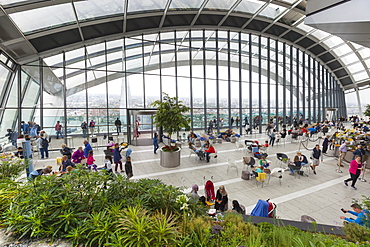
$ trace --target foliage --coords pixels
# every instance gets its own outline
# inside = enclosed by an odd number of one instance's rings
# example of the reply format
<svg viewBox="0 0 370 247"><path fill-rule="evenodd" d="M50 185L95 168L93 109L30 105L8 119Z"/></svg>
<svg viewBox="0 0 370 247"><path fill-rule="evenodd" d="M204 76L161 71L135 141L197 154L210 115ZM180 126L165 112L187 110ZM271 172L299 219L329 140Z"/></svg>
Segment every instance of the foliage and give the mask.
<svg viewBox="0 0 370 247"><path fill-rule="evenodd" d="M113 234L112 229L117 229L120 223L116 220L122 215L122 211L129 207L137 206L151 216L140 220L142 224L150 224L155 236L156 241L167 241L168 232L173 224L174 216L180 213L180 209L176 203L177 196L182 194L179 189L172 186L165 185L161 181L145 179L136 181L128 180L121 175L114 179L102 173L90 172L79 168L78 172L66 174L58 178L54 176L42 176L21 186L17 184L10 185L9 192L12 192L12 203L1 205L4 209L2 215L3 223L7 230L16 233L20 238L25 237L38 238L42 237L61 238L70 238L75 245L94 246L115 245L123 242L122 234ZM188 201L189 208L196 207L194 201ZM166 220L158 212L165 212ZM17 193L13 194L16 188Z"/></svg>
<svg viewBox="0 0 370 247"><path fill-rule="evenodd" d="M54 176L41 176L32 181L21 184L10 180L6 183L0 182L0 205L2 224L20 237L43 238L68 238L74 246L170 246L222 247L237 246L268 246L295 247L308 246L312 247L335 246L369 246L370 231L366 228L351 223L345 226L346 239L342 239L336 236L314 233L304 232L292 226L279 227L268 223L261 223L256 226L249 222L244 222L242 215L234 213L226 213L222 221L215 222L213 218L206 216L199 216L207 210L195 200L191 200L177 188L163 184L160 180L128 180L122 176L113 177L97 172L90 172L79 167L78 172L66 174L58 178ZM365 198L363 203L367 208L370 204L369 199Z"/></svg>
<svg viewBox="0 0 370 247"><path fill-rule="evenodd" d="M346 239L351 242L357 243L366 242L370 241L370 230L367 228L358 224L353 223L349 223L344 225L344 231L346 234Z"/></svg>
<svg viewBox="0 0 370 247"><path fill-rule="evenodd" d="M182 104L182 101L178 101L178 97L171 97L167 94L163 92L163 97L162 101L158 100L152 103L151 106L156 107L157 111L155 115L151 117L155 120L152 122L158 126L158 127L162 127L164 131L168 133L169 137L176 132L181 130L183 128L186 130L190 130L190 118L183 114L190 110L190 108Z"/></svg>
<svg viewBox="0 0 370 247"><path fill-rule="evenodd" d="M370 117L370 105L369 104L365 106L366 108L365 112L364 113L365 116Z"/></svg>
<svg viewBox="0 0 370 247"><path fill-rule="evenodd" d="M13 180L19 177L20 173L26 169L27 165L26 165L24 160L16 157L12 157L9 155L5 154L1 154L0 157L0 180L7 179Z"/></svg>

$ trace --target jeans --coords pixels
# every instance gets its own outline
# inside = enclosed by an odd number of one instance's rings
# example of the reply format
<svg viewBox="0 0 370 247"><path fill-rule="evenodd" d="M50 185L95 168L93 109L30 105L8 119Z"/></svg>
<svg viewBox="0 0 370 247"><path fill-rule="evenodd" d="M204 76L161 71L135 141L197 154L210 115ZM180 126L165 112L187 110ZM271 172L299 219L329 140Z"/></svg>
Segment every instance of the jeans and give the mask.
<svg viewBox="0 0 370 247"><path fill-rule="evenodd" d="M49 159L49 155L48 148L39 148L41 156L41 159L45 158L44 157L44 153L47 159L48 157Z"/></svg>
<svg viewBox="0 0 370 247"><path fill-rule="evenodd" d="M156 152L159 147L159 145L157 144L153 144L154 146L154 152L156 155Z"/></svg>
<svg viewBox="0 0 370 247"><path fill-rule="evenodd" d="M117 133L121 133L121 126L116 126L117 130Z"/></svg>
<svg viewBox="0 0 370 247"><path fill-rule="evenodd" d="M56 131L57 139L59 139L59 135L62 139L63 137L62 131Z"/></svg>
<svg viewBox="0 0 370 247"><path fill-rule="evenodd" d="M87 135L87 129L82 129L83 138L85 138Z"/></svg>

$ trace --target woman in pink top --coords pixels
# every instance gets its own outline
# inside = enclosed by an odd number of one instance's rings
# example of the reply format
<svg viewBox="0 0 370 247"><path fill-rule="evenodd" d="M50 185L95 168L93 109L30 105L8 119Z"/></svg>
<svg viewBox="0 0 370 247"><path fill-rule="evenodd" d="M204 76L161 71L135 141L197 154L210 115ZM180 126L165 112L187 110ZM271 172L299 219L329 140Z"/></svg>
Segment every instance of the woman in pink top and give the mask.
<svg viewBox="0 0 370 247"><path fill-rule="evenodd" d="M350 174L350 178L345 180L344 179L344 183L347 187L349 181L352 181L352 183L351 187L356 190L355 184L359 176L360 176L363 165L361 160L361 156L358 156L356 155L355 159L350 162L350 166L349 170Z"/></svg>

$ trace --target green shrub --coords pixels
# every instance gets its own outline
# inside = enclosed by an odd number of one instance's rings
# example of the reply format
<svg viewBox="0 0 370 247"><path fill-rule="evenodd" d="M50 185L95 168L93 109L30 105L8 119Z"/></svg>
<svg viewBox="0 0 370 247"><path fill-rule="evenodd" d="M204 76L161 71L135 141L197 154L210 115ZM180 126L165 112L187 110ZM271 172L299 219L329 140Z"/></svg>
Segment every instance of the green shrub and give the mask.
<svg viewBox="0 0 370 247"><path fill-rule="evenodd" d="M8 155L2 154L0 154L0 180L8 179L13 180L19 177L20 174L23 170L25 173L27 165L26 162L22 159L15 157L13 157L13 158Z"/></svg>
<svg viewBox="0 0 370 247"><path fill-rule="evenodd" d="M358 224L353 223L349 223L344 225L344 231L346 235L345 237L348 241L356 243L367 242L365 241L370 241L370 230L367 228Z"/></svg>

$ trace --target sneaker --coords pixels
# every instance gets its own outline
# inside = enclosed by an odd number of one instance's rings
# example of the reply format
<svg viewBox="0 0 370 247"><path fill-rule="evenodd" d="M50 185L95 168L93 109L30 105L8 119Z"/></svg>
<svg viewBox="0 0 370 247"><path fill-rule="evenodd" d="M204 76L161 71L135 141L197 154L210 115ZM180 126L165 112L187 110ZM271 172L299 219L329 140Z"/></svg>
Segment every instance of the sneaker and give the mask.
<svg viewBox="0 0 370 247"><path fill-rule="evenodd" d="M345 181L344 180L344 185L347 186L348 186L348 183Z"/></svg>
<svg viewBox="0 0 370 247"><path fill-rule="evenodd" d="M314 169L313 173L316 175L316 171Z"/></svg>
<svg viewBox="0 0 370 247"><path fill-rule="evenodd" d="M126 171L122 170L121 169L121 173L124 173Z"/></svg>
<svg viewBox="0 0 370 247"><path fill-rule="evenodd" d="M217 158L217 155L215 155L214 158Z"/></svg>
<svg viewBox="0 0 370 247"><path fill-rule="evenodd" d="M353 186L350 187L353 188L355 190L357 190L357 188Z"/></svg>

